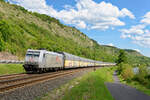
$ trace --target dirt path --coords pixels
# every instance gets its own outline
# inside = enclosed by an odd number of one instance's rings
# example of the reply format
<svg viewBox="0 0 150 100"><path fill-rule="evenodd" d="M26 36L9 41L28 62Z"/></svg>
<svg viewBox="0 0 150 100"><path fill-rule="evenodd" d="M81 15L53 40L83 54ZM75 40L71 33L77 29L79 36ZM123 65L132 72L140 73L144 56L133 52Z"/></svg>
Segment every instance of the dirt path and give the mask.
<svg viewBox="0 0 150 100"><path fill-rule="evenodd" d="M121 84L116 74L116 72L114 72L114 83L105 83L108 89L114 98L116 100L150 100L150 96L147 95L139 91L134 88L131 87L124 84Z"/></svg>

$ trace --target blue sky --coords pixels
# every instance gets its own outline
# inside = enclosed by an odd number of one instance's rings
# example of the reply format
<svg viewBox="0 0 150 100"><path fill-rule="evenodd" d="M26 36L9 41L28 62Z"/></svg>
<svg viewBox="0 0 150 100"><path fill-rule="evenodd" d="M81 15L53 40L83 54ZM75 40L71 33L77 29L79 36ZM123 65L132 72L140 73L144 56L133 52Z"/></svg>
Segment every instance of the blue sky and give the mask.
<svg viewBox="0 0 150 100"><path fill-rule="evenodd" d="M119 48L128 49L133 49L139 51L146 56L150 56L150 8L149 3L150 5L150 0L6 0L12 3L17 4L22 6L31 11L33 11L46 14L50 16L52 16L58 19L63 23L70 26L74 26L81 31L91 38L95 40L100 44L111 45L113 45Z"/></svg>

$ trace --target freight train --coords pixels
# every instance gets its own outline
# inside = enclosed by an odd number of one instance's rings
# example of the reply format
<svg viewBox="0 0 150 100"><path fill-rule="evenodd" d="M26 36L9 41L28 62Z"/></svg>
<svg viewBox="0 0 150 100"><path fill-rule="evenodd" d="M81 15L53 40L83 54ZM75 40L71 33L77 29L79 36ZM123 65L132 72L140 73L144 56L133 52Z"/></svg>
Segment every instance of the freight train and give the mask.
<svg viewBox="0 0 150 100"><path fill-rule="evenodd" d="M28 49L25 57L25 61L23 66L26 71L29 72L34 72L41 73L51 71L64 69L75 68L89 67L104 66L111 66L115 65L115 63L111 63L98 61L93 60L84 58L82 57L77 56L64 52L52 52L45 50L36 50Z"/></svg>

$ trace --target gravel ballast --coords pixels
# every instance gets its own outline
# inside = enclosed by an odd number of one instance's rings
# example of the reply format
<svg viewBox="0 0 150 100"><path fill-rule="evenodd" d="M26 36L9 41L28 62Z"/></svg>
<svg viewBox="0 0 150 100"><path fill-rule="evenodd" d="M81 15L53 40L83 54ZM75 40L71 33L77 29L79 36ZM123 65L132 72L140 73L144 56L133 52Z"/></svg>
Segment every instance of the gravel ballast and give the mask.
<svg viewBox="0 0 150 100"><path fill-rule="evenodd" d="M44 82L39 83L34 85L29 86L20 88L13 91L8 92L1 94L0 95L0 100L33 100L37 98L37 97L41 97L42 96L46 93L51 91L59 87L64 84L77 77L81 76L90 71L91 70L88 70L84 71L78 72L72 75L63 76L55 79Z"/></svg>

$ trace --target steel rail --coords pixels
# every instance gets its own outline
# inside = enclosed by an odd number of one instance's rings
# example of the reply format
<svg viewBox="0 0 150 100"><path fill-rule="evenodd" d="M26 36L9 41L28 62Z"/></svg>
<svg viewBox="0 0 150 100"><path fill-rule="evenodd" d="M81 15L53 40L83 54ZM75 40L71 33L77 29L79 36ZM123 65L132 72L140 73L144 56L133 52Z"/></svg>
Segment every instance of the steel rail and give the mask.
<svg viewBox="0 0 150 100"><path fill-rule="evenodd" d="M53 79L67 75L73 74L73 73L81 71L82 70L73 70L71 71L65 71L64 73L64 71L60 73L61 72L54 74L55 73L51 74L48 74L46 77L46 75L39 77L26 80L18 81L17 83L17 81L12 84L4 85L1 87L0 88L0 93L2 93L7 92L7 91L16 89L20 87L22 87L33 84L34 83L38 83L44 81L52 80Z"/></svg>

